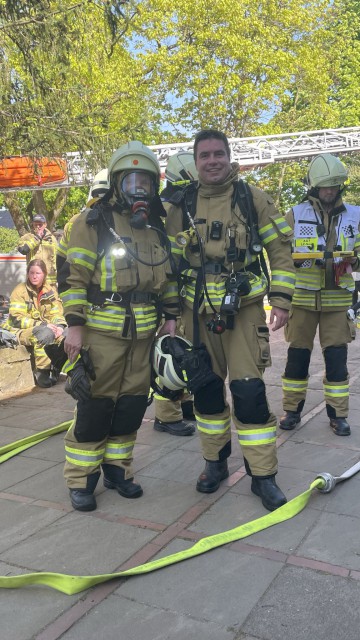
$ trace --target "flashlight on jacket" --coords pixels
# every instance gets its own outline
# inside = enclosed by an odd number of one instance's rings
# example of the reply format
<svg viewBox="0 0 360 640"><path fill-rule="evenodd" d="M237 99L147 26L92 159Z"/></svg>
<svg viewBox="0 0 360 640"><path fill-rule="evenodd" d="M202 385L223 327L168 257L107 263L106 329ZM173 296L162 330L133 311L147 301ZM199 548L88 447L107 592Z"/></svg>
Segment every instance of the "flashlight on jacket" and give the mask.
<svg viewBox="0 0 360 640"><path fill-rule="evenodd" d="M178 233L175 237L175 241L176 243L179 247L184 248L189 245L189 243L197 242L196 234L194 229L190 228L190 229Z"/></svg>
<svg viewBox="0 0 360 640"><path fill-rule="evenodd" d="M121 258L125 256L127 252L125 243L120 239L114 243L114 244L111 249L111 251L112 255L116 258Z"/></svg>

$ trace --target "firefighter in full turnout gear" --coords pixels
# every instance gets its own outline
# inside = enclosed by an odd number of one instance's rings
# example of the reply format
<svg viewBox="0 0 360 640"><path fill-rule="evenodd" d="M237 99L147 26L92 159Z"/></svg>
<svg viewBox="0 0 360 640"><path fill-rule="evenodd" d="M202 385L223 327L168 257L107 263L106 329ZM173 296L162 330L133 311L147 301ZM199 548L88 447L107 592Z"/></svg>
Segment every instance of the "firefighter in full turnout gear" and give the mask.
<svg viewBox="0 0 360 640"><path fill-rule="evenodd" d="M27 266L32 259L40 259L45 263L47 270L47 283L56 287L57 278L56 267L56 257L57 241L55 237L46 226L46 219L44 215L40 214L36 214L32 220L33 232L22 236L17 250L26 257Z"/></svg>
<svg viewBox="0 0 360 640"><path fill-rule="evenodd" d="M103 169L95 175L93 182L90 189L87 203L85 209L79 213L75 214L67 223L64 228L64 232L58 244L56 255L56 264L57 272L59 272L66 261L67 251L71 230L76 219L81 215L86 215L89 213L89 209L93 207L107 192L109 188L108 175L108 169Z"/></svg>
<svg viewBox="0 0 360 640"><path fill-rule="evenodd" d="M262 247L266 248L271 268L271 287L268 295L272 306L270 321L275 331L286 323L295 282L294 266L291 257L291 228L276 210L271 197L254 187L249 187L240 180L238 165L231 164L228 140L223 133L211 129L202 131L195 137L194 156L200 183L185 193L186 217L177 203L168 209L167 228L179 266L181 276L182 318L186 337L193 343L196 352L192 364L194 379L201 379L197 387L191 379L189 387L193 387L195 412L206 467L197 482L197 490L206 493L217 491L220 482L229 476L227 460L231 452L231 414L226 398L224 382L228 374L233 404L233 417L248 474L252 477L251 490L260 497L266 509L273 510L285 503L287 499L274 481L277 470L276 439L276 419L269 409L262 375L265 367L270 366L269 334L263 302L267 289L267 282L259 261ZM203 387L202 379L211 359L213 372ZM187 229L186 216L192 226ZM207 347L207 356L201 343Z"/></svg>
<svg viewBox="0 0 360 640"><path fill-rule="evenodd" d="M27 265L27 277L26 282L17 285L12 292L10 299L9 316L3 327L16 335L18 343L31 349L35 368L34 373L35 382L39 387L47 388L57 384L60 372L51 367L51 362L44 349L45 345L59 343L62 339L66 323L63 313L63 308L56 289L46 283L47 276L46 265L42 260L34 259Z"/></svg>
<svg viewBox="0 0 360 640"><path fill-rule="evenodd" d="M177 315L177 290L168 279L170 246L160 217L165 215L158 193L160 174L159 163L151 150L136 140L124 145L113 154L108 167L110 190L85 216L81 215L73 224L67 251L67 259L59 275L59 287L69 328L64 347L70 362L64 369L69 375L70 390L78 401L73 423L65 438L66 461L64 473L74 509L89 511L97 508L94 492L102 467L105 488L115 489L125 498L139 498L143 492L141 486L134 482L132 464L136 436L146 409L150 383L150 350L159 322L161 298L164 313L170 313L171 320Z"/></svg>
<svg viewBox="0 0 360 640"><path fill-rule="evenodd" d="M193 412L193 397L184 391L180 399L172 399L156 390L154 396L155 412L154 429L158 431L165 432L172 435L183 436L192 436L195 432L195 416ZM169 198L174 197L175 193L181 192L187 184L197 181L197 173L192 152L181 150L169 157L165 171L166 185L160 195L166 211L168 206L167 202ZM181 323L178 320L177 334L182 335Z"/></svg>
<svg viewBox="0 0 360 640"><path fill-rule="evenodd" d="M317 328L325 362L325 373L323 385L327 414L330 420L330 425L336 435L350 436L350 427L347 421L349 400L349 379L347 367L347 345L355 336L353 323L347 317L347 309L351 306L354 287L352 271L359 271L359 260L356 254L360 249L360 207L343 203L342 194L348 171L338 158L328 153L317 155L310 163L307 176L308 192L303 201L292 209L287 216L289 223L294 229L293 250L295 254L310 252L307 260L296 259L296 285L290 316L284 335L289 343L287 361L282 383L284 416L280 419L280 427L285 430L292 430L299 424L307 393L309 365ZM355 254L348 257L332 256L335 251L347 251ZM311 259L311 251L323 251L325 256Z"/></svg>

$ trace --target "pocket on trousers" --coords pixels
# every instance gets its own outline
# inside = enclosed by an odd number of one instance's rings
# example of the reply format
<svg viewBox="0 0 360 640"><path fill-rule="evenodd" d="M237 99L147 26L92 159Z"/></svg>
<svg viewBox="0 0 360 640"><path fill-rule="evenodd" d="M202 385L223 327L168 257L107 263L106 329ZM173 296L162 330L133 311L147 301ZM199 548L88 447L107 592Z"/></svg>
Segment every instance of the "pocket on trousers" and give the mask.
<svg viewBox="0 0 360 640"><path fill-rule="evenodd" d="M348 343L353 341L356 337L356 327L355 323L351 320L348 319L349 334L349 338L347 341Z"/></svg>
<svg viewBox="0 0 360 640"><path fill-rule="evenodd" d="M271 366L270 341L269 333L269 329L267 325L261 325L255 326L256 336L256 362L257 366L261 369Z"/></svg>
<svg viewBox="0 0 360 640"><path fill-rule="evenodd" d="M291 341L290 334L290 322L293 315L293 312L291 308L289 312L288 320L284 328L284 337L286 342L290 342Z"/></svg>

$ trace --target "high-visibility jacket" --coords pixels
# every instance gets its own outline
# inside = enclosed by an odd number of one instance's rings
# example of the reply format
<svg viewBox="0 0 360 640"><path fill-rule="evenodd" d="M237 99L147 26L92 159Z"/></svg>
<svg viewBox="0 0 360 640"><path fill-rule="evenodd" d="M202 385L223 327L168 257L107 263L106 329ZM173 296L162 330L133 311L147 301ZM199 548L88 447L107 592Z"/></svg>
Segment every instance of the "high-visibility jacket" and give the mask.
<svg viewBox="0 0 360 640"><path fill-rule="evenodd" d="M56 263L57 271L59 272L66 260L67 255L67 251L70 238L71 229L75 221L82 213L81 212L74 215L67 223L64 227L63 234L58 244L56 254Z"/></svg>
<svg viewBox="0 0 360 640"><path fill-rule="evenodd" d="M360 207L343 203L339 198L331 215L322 211L320 202L311 196L308 200L294 207L287 217L290 223L294 228L293 251L299 253L310 250L337 251L360 251ZM327 311L347 309L352 304L352 292L355 286L351 271L359 269L359 262L353 266L347 264L339 257L322 260L307 259L296 269L296 286L292 305Z"/></svg>
<svg viewBox="0 0 360 640"><path fill-rule="evenodd" d="M119 212L109 203L100 207L108 213L116 234L122 239L122 247L115 238L101 223L89 224L89 215L80 215L73 224L67 248L67 257L66 262L59 275L59 289L64 308L65 315L69 326L84 325L94 330L125 339L140 338L147 338L155 333L159 319L159 300L164 311L175 316L178 311L178 295L176 283L169 282L168 275L172 272L169 261L157 266L151 266L165 258L165 252L156 230L147 228L143 229L135 229L130 226L130 211ZM119 255L119 249L130 248L124 255ZM96 206L89 213L93 216Z"/></svg>
<svg viewBox="0 0 360 640"><path fill-rule="evenodd" d="M92 207L99 201L99 197L95 197L88 201L86 207L80 212L71 217L64 227L63 234L61 238L58 243L56 254L56 263L57 271L60 271L63 265L66 260L67 255L67 251L70 239L71 230L74 223L77 218L81 215L87 215Z"/></svg>
<svg viewBox="0 0 360 640"><path fill-rule="evenodd" d="M9 330L16 329L27 329L45 323L66 326L66 322L64 316L61 302L56 291L53 290L50 285L45 284L39 292L32 287L29 283L23 283L16 286L11 295L10 299L9 316L6 325Z"/></svg>
<svg viewBox="0 0 360 640"><path fill-rule="evenodd" d="M17 250L24 255L26 256L27 265L32 259L42 259L47 268L47 281L51 284L56 284L57 279L56 266L56 257L57 241L54 235L46 227L44 235L41 238L31 232L22 236Z"/></svg>
<svg viewBox="0 0 360 640"><path fill-rule="evenodd" d="M206 285L209 297L214 308L219 312L226 290L226 281L231 272L247 271L250 277L251 291L241 298L241 306L246 305L263 298L267 288L266 278L260 268L259 258L249 251L249 230L246 218L234 198L234 188L239 178L235 169L224 184L210 186L199 183L194 196L197 200L195 221L196 227L201 238L206 265ZM271 272L269 299L272 305L289 310L295 283L295 270L291 256L291 242L292 230L284 218L276 209L271 197L258 188L250 186L257 215L259 234L269 260ZM183 214L179 206L166 204L168 213L166 226L175 256L179 265L183 284L181 294L186 306L192 308L195 298L196 277L201 266L200 253L194 236L185 248L179 247L176 241L177 234L183 230ZM199 296L199 311L213 312L202 287ZM237 249L238 259L233 262L229 262L227 250L233 246ZM220 231L213 233L214 225Z"/></svg>

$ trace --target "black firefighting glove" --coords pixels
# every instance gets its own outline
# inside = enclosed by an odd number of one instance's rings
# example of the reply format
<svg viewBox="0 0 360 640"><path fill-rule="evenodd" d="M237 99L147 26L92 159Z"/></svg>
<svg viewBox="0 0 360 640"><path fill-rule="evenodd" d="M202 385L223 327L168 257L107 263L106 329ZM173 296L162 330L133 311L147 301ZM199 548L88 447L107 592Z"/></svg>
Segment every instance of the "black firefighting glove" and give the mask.
<svg viewBox="0 0 360 640"><path fill-rule="evenodd" d="M91 398L91 385L90 380L94 381L96 378L95 370L88 351L84 349L81 349L79 358L72 369L68 373L68 377L65 386L65 391L75 399L75 400L84 402Z"/></svg>
<svg viewBox="0 0 360 640"><path fill-rule="evenodd" d="M17 340L16 335L13 334L5 329L0 328L0 346L11 348L15 349L18 343Z"/></svg>
<svg viewBox="0 0 360 640"><path fill-rule="evenodd" d="M43 346L51 344L55 341L55 335L51 329L45 324L41 324L34 327L32 331L33 336L35 337L39 345Z"/></svg>
<svg viewBox="0 0 360 640"><path fill-rule="evenodd" d="M68 357L64 349L64 339L62 339L60 343L56 342L48 345L45 345L44 350L51 362L53 367L56 371L60 372L68 359ZM65 330L64 332L63 336L65 334Z"/></svg>

